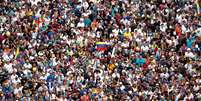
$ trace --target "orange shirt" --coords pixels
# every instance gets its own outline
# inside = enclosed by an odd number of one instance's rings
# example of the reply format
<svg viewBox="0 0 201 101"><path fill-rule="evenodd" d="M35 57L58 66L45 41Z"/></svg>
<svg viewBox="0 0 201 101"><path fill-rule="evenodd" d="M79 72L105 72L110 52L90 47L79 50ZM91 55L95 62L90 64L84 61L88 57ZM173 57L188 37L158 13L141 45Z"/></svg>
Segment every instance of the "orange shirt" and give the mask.
<svg viewBox="0 0 201 101"><path fill-rule="evenodd" d="M112 72L115 68L115 65L113 64L109 64L109 68Z"/></svg>
<svg viewBox="0 0 201 101"><path fill-rule="evenodd" d="M91 25L92 29L99 27L98 26L98 22L95 20L94 20Z"/></svg>
<svg viewBox="0 0 201 101"><path fill-rule="evenodd" d="M85 95L81 97L81 101L89 101L89 96Z"/></svg>
<svg viewBox="0 0 201 101"><path fill-rule="evenodd" d="M5 53L9 53L10 51L10 49L9 48L5 48L4 51Z"/></svg>
<svg viewBox="0 0 201 101"><path fill-rule="evenodd" d="M175 30L177 35L180 37L182 32L181 27L178 25L177 24Z"/></svg>

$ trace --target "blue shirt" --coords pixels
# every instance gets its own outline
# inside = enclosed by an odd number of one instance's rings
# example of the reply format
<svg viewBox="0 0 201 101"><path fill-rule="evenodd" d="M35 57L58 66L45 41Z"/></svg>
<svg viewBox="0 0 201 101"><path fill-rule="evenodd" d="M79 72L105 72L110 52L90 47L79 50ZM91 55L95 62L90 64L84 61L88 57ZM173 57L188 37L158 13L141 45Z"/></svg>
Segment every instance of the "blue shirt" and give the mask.
<svg viewBox="0 0 201 101"><path fill-rule="evenodd" d="M111 15L114 16L115 16L115 8L112 8Z"/></svg>
<svg viewBox="0 0 201 101"><path fill-rule="evenodd" d="M187 48L191 48L193 43L195 40L195 35L194 37L187 39L186 44L187 44Z"/></svg>
<svg viewBox="0 0 201 101"><path fill-rule="evenodd" d="M3 87L2 90L4 94L6 94L10 92L11 90L9 86L5 86L7 87Z"/></svg>
<svg viewBox="0 0 201 101"><path fill-rule="evenodd" d="M143 58L137 58L135 63L138 65L142 65L146 63L145 59Z"/></svg>
<svg viewBox="0 0 201 101"><path fill-rule="evenodd" d="M84 25L86 26L90 26L91 25L91 21L88 17L87 19L84 19Z"/></svg>
<svg viewBox="0 0 201 101"><path fill-rule="evenodd" d="M53 35L54 33L50 31L49 33L48 31L48 35L49 37Z"/></svg>
<svg viewBox="0 0 201 101"><path fill-rule="evenodd" d="M55 79L55 75L51 74L47 77L47 81L49 82L53 82Z"/></svg>

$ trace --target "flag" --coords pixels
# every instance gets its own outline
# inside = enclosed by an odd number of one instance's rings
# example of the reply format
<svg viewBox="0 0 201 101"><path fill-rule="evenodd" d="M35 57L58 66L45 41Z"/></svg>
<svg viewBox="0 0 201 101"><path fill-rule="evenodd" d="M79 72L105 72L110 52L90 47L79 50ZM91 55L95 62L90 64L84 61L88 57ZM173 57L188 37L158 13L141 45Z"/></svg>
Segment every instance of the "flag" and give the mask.
<svg viewBox="0 0 201 101"><path fill-rule="evenodd" d="M35 23L35 20L33 20L32 25L35 25L36 21Z"/></svg>
<svg viewBox="0 0 201 101"><path fill-rule="evenodd" d="M15 60L19 55L19 46L16 50L15 55Z"/></svg>
<svg viewBox="0 0 201 101"><path fill-rule="evenodd" d="M201 15L201 13L200 2L201 1L197 0L194 2L196 3L197 11L197 15Z"/></svg>
<svg viewBox="0 0 201 101"><path fill-rule="evenodd" d="M54 14L54 5L53 1L51 1L50 6L50 11L51 9L50 16L51 21Z"/></svg>
<svg viewBox="0 0 201 101"><path fill-rule="evenodd" d="M113 58L115 55L115 48L116 50L115 46L112 51L112 53L111 57Z"/></svg>
<svg viewBox="0 0 201 101"><path fill-rule="evenodd" d="M61 0L59 0L58 9L58 15L61 16L62 7L61 2Z"/></svg>
<svg viewBox="0 0 201 101"><path fill-rule="evenodd" d="M108 49L108 44L105 42L96 42L96 50L99 51L104 51Z"/></svg>
<svg viewBox="0 0 201 101"><path fill-rule="evenodd" d="M45 19L44 21L45 16L43 15L42 14L40 18L41 22L45 22Z"/></svg>

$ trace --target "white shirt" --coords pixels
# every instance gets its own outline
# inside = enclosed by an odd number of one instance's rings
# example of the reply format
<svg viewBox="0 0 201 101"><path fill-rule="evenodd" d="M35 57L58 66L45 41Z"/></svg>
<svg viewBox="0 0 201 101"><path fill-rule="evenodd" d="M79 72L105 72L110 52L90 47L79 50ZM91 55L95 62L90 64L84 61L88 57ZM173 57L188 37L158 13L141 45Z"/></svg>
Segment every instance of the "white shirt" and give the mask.
<svg viewBox="0 0 201 101"><path fill-rule="evenodd" d="M55 57L54 59L53 57L53 66L56 66L58 64Z"/></svg>
<svg viewBox="0 0 201 101"><path fill-rule="evenodd" d="M9 73L12 73L13 71L13 64L11 63L7 63L9 64L5 64L4 67Z"/></svg>
<svg viewBox="0 0 201 101"><path fill-rule="evenodd" d="M196 56L191 52L185 52L185 57L194 58Z"/></svg>
<svg viewBox="0 0 201 101"><path fill-rule="evenodd" d="M22 88L24 87L22 87L14 89L14 94L21 93L22 93Z"/></svg>
<svg viewBox="0 0 201 101"><path fill-rule="evenodd" d="M181 27L183 33L184 33L188 30L187 29L183 24Z"/></svg>
<svg viewBox="0 0 201 101"><path fill-rule="evenodd" d="M32 67L33 66L29 63L25 63L24 66L26 69L31 69Z"/></svg>
<svg viewBox="0 0 201 101"><path fill-rule="evenodd" d="M85 27L84 22L79 22L77 25L77 27L84 27L84 25Z"/></svg>
<svg viewBox="0 0 201 101"><path fill-rule="evenodd" d="M37 5L38 2L41 2L41 0L30 0L31 4L33 5Z"/></svg>
<svg viewBox="0 0 201 101"><path fill-rule="evenodd" d="M166 42L171 46L173 42L171 41L173 40L168 40L167 38Z"/></svg>
<svg viewBox="0 0 201 101"><path fill-rule="evenodd" d="M25 69L24 71L23 69L23 74L24 72L25 76L29 76L30 73L31 75L31 71L29 69Z"/></svg>
<svg viewBox="0 0 201 101"><path fill-rule="evenodd" d="M85 8L83 9L87 9L89 6L88 2L84 2L82 6Z"/></svg>
<svg viewBox="0 0 201 101"><path fill-rule="evenodd" d="M148 46L143 46L145 45L141 46L141 48L144 52L148 52L149 48Z"/></svg>

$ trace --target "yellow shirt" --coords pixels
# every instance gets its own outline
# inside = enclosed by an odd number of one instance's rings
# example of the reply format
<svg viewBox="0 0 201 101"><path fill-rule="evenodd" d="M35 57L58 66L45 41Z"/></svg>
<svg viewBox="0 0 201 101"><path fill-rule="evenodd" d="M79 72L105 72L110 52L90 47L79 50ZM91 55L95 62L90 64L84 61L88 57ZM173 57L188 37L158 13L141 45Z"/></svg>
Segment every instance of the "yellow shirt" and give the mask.
<svg viewBox="0 0 201 101"><path fill-rule="evenodd" d="M124 35L124 37L128 37L127 38L131 37L131 32L125 32Z"/></svg>
<svg viewBox="0 0 201 101"><path fill-rule="evenodd" d="M109 64L109 68L112 72L115 68L115 65L113 64Z"/></svg>
<svg viewBox="0 0 201 101"><path fill-rule="evenodd" d="M27 16L32 16L33 14L33 12L31 11L29 11L27 12L26 13Z"/></svg>

